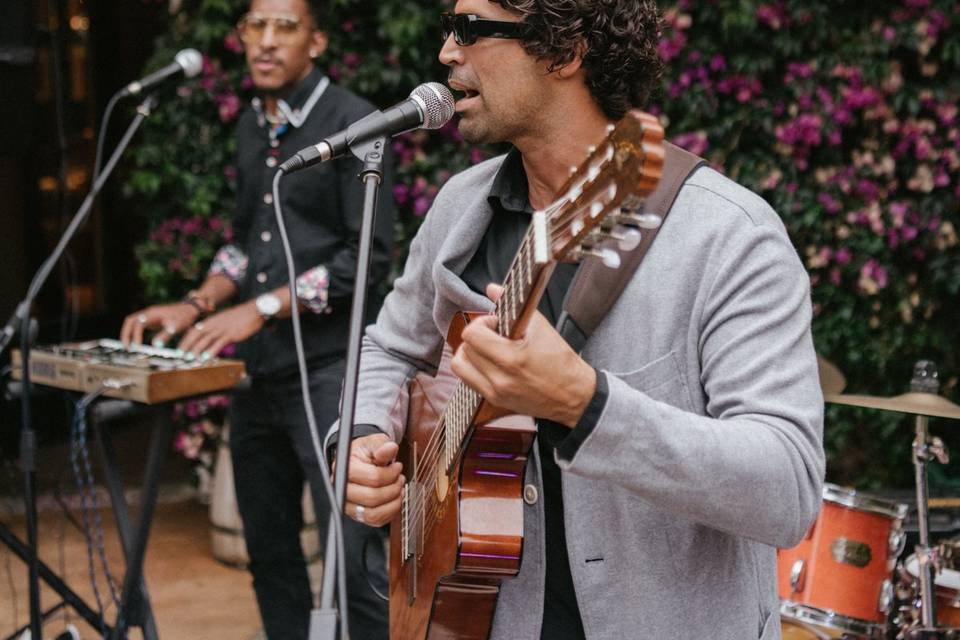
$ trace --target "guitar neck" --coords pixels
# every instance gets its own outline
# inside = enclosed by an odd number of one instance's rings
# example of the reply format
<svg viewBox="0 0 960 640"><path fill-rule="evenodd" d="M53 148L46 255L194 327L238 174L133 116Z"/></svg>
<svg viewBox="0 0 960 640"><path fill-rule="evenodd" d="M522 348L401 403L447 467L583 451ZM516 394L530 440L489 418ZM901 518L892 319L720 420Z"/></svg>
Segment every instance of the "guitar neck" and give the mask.
<svg viewBox="0 0 960 640"><path fill-rule="evenodd" d="M546 215L542 212L537 212L524 237L502 284L502 293L496 304L494 312L498 320L498 334L515 339L522 337L533 314L537 308L556 265L556 261L547 258L546 243ZM445 409L444 418L446 437L444 460L446 468L450 469L459 457L475 416L483 401L481 395L460 381Z"/></svg>
<svg viewBox="0 0 960 640"><path fill-rule="evenodd" d="M494 312L498 320L498 331L502 336L517 339L523 336L530 319L537 308L556 265L556 261L541 258L535 249L537 240L535 227L537 223L533 221L525 234L502 285L503 289Z"/></svg>
<svg viewBox="0 0 960 640"><path fill-rule="evenodd" d="M636 227L653 228L660 224L659 218L654 222L641 215L643 200L656 188L663 166L663 129L654 116L634 110L608 129L608 136L600 146L591 149L590 155L559 190L559 196L546 210L536 211L503 283L503 291L495 306L499 335L515 339L522 337L541 299L558 260L572 259L577 260L590 255L600 257L605 265L615 269L619 264L619 254L602 244L609 241L623 242L623 251L638 244L641 233L634 231L633 241L625 229ZM448 472L459 457L483 397L460 382L444 412L445 460Z"/></svg>

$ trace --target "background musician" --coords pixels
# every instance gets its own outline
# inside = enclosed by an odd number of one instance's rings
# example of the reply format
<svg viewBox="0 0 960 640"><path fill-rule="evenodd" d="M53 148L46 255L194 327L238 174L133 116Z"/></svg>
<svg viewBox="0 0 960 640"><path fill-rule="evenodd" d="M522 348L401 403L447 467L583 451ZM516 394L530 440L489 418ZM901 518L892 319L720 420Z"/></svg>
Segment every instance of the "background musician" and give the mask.
<svg viewBox="0 0 960 640"><path fill-rule="evenodd" d="M575 268L559 268L523 340L500 337L491 316L470 323L452 363L454 372L492 404L538 418L539 437L525 481L536 490L525 491L523 563L518 577L505 583L496 608L493 638L714 638L731 640L779 638L775 547L790 547L803 536L820 506L823 476L822 403L810 330L809 280L778 216L761 198L705 166L689 177L641 268L579 355L552 328ZM443 187L412 245L405 270L365 338L356 421L362 434L352 443L346 513L381 526L398 514L405 470L394 460L402 434L391 417L416 372L436 370L449 322L457 310L490 310L502 279L534 209L546 207L585 154L630 107L645 107L662 71L657 51L660 18L653 0L615 0L571 3L564 0L459 0L454 18L445 18L441 61L450 68L449 86L463 95L457 103L461 132L469 142L510 142L513 150L455 176ZM476 31L485 19L523 24L484 38Z"/></svg>
<svg viewBox="0 0 960 640"><path fill-rule="evenodd" d="M250 390L235 393L231 407L231 448L237 495L258 603L268 638L284 640L306 638L312 600L299 535L302 525L301 502L304 478L309 481L319 522L324 523L330 510L323 490L302 403L290 318L292 311L280 238L275 225L271 186L277 165L303 147L341 129L373 110L373 105L330 82L312 61L326 50L322 3L303 0L253 0L237 27L258 97L241 117L236 128L238 205L232 222L236 243L220 249L204 282L181 303L148 307L127 317L121 331L124 342L141 343L146 330L155 330L154 343L166 343L180 334L179 348L201 359L216 356L226 345L235 343L253 381ZM357 177L362 164L351 157L320 165L286 178L282 186L283 210L298 272L296 309L301 315L312 396L319 424L331 424L337 415L364 189ZM386 604L375 595L370 584L386 589L381 532L347 519L345 531L352 638L386 638ZM392 199L382 197L377 215L371 280L376 284L387 275L393 224ZM388 162L384 192L391 192ZM360 559L366 551L368 576Z"/></svg>

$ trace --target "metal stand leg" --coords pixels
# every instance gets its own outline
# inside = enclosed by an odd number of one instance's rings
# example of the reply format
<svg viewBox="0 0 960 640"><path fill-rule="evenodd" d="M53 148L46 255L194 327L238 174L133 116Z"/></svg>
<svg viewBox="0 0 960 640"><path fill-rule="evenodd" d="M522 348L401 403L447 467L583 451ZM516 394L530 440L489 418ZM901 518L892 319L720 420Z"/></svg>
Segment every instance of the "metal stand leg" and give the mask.
<svg viewBox="0 0 960 640"><path fill-rule="evenodd" d="M133 529L125 497L123 483L118 470L116 456L109 430L102 428L101 421L98 417L99 412L94 408L91 421L103 468L104 478L109 491L117 527L124 553L127 566L131 567L133 558ZM131 599L127 611L128 626L141 626L146 640L158 640L157 630L145 582L141 575L137 588L131 595Z"/></svg>
<svg viewBox="0 0 960 640"><path fill-rule="evenodd" d="M930 547L928 513L928 490L926 464L930 456L927 429L928 418L919 414L916 418L916 433L913 450L919 530L919 541L916 547L916 554L918 559L921 601L921 619L924 627L931 628L936 625L934 581L933 573L935 561L934 552Z"/></svg>
<svg viewBox="0 0 960 640"><path fill-rule="evenodd" d="M131 549L127 557L128 562L122 589L115 626L111 635L111 640L119 640L126 637L127 618L130 614L130 605L134 592L141 584L143 564L152 519L157 499L159 477L166 451L170 445L172 436L172 423L169 415L164 415L160 425L155 429L151 437L142 490L140 517L135 535L131 542Z"/></svg>
<svg viewBox="0 0 960 640"><path fill-rule="evenodd" d="M939 438L930 438L928 432L928 416L917 414L915 425L915 439L913 443L913 455L919 530L919 539L916 549L918 564L921 606L921 629L914 629L908 637L924 638L936 633L935 588L934 578L938 563L937 550L930 547L928 499L927 463L935 460L943 464L949 461L946 447ZM932 361L922 360L915 364L910 387L912 392L934 394L939 390L939 378L936 366Z"/></svg>
<svg viewBox="0 0 960 640"><path fill-rule="evenodd" d="M100 616L83 601L81 597L68 587L64 581L58 576L42 561L37 560L39 577L85 620L92 628L100 628ZM23 562L28 562L31 554L29 547L17 538L4 524L0 522L0 541L13 551ZM111 630L108 625L107 630Z"/></svg>

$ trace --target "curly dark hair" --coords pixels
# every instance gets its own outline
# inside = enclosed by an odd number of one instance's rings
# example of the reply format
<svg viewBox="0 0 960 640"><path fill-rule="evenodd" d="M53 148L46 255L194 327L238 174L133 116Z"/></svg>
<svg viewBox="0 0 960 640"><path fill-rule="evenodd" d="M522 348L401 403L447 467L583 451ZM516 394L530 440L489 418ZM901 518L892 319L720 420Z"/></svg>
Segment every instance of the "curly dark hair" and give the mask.
<svg viewBox="0 0 960 640"><path fill-rule="evenodd" d="M529 34L523 38L523 46L530 55L551 62L551 71L571 62L581 49L585 50L583 64L590 92L607 117L613 120L620 119L631 107L644 108L663 75L663 63L657 48L661 32L661 17L655 0L490 0L522 16L522 22L529 24Z"/></svg>
<svg viewBox="0 0 960 640"><path fill-rule="evenodd" d="M321 29L325 28L328 15L328 2L325 0L307 0L306 3L311 16L314 20L316 26Z"/></svg>

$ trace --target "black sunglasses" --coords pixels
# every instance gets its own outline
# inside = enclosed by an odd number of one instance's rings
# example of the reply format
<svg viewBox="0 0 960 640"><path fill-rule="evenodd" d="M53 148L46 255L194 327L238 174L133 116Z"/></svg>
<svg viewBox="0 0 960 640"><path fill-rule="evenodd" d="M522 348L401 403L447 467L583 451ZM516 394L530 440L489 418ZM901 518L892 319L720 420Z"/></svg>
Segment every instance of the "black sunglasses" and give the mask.
<svg viewBox="0 0 960 640"><path fill-rule="evenodd" d="M474 14L458 14L442 13L440 17L442 36L444 43L453 34L456 43L461 46L473 45L479 37L489 37L509 39L521 39L527 36L529 32L529 25L521 22L513 22L493 20L481 18Z"/></svg>

